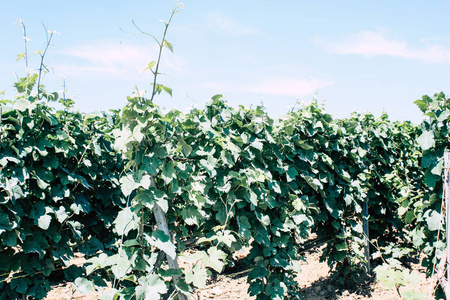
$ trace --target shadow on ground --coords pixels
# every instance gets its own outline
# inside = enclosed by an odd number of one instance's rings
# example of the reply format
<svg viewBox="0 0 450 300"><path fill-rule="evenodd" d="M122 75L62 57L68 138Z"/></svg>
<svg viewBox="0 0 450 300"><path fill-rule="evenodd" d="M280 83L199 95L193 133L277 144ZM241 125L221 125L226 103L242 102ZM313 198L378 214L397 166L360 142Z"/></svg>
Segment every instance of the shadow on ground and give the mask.
<svg viewBox="0 0 450 300"><path fill-rule="evenodd" d="M316 300L320 299L327 300L335 300L340 299L344 296L352 295L357 300L359 295L362 298L371 298L373 290L372 286L375 279L373 276L365 276L355 283L343 283L338 273L331 273L329 276L317 279L309 287L301 289L300 292L306 300Z"/></svg>

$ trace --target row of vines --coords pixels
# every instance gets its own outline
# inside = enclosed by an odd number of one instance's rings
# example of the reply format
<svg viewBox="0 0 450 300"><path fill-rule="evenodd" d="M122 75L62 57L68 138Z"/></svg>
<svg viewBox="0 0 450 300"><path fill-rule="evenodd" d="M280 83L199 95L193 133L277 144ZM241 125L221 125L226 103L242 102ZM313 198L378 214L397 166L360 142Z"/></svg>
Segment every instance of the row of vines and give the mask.
<svg viewBox="0 0 450 300"><path fill-rule="evenodd" d="M419 126L389 121L386 115L376 118L370 114L355 114L345 119L334 119L314 102L275 121L262 109L231 108L219 94L203 109L184 114L175 110L164 113L154 104L141 97L130 97L124 110L108 115L83 115L73 109L73 102L42 90L38 99L32 92L37 76L28 76L15 84L18 94L14 101L2 100L0 168L0 246L0 294L2 299L13 299L25 295L38 299L44 297L50 288L49 280L55 272L63 272L82 289L106 289L103 299L158 299L164 294L177 292L189 295L195 287L204 287L211 271L220 272L232 262L232 254L244 247L251 247L247 259L253 268L249 274L250 293L260 299L281 299L299 296L295 281L299 267L301 249L313 233L328 242L323 257L346 280L353 280L365 267L364 244L370 239L373 265L425 251L426 263L430 268L445 246L435 238L440 227L442 155L447 143L448 101L442 93L433 98L425 97L416 103L431 118ZM191 240L195 240L195 254L180 256L193 267L178 270L167 268L164 255L176 260ZM152 212L156 207L163 210L169 225L170 237L159 229ZM362 210L364 201L369 205L370 237L363 235ZM69 266L75 252L82 253L88 260L84 266ZM56 111L48 104L58 100L65 109ZM179 278L175 287L172 279Z"/></svg>
<svg viewBox="0 0 450 300"><path fill-rule="evenodd" d="M156 83L159 65L159 61L150 63L148 68L155 76L152 93L148 100L138 93L128 98L126 106L120 111L91 115L79 113L71 100L46 91L37 74L31 73L14 84L18 95L12 100L0 100L0 299L43 299L50 289L50 281L56 278L71 281L83 292L102 291L101 299L151 299L192 297L195 289L204 287L212 274L221 272L233 264L233 254L245 247L250 249L247 257L249 293L259 299L295 299L302 297L295 280L301 273L302 254L313 236L327 245L322 256L345 283L350 283L369 270L364 250L369 243L372 266L379 266L381 276L398 271L405 258L425 254L424 262L430 276L445 247L440 238L441 223L443 155L448 146L449 99L442 93L415 102L428 118L419 126L406 122L391 122L386 114L377 118L370 114L354 114L347 118L337 119L326 113L316 101L275 120L262 108L231 107L221 95L214 96L204 109L194 109L186 114L176 110L165 112L152 102L155 95L172 90ZM76 253L87 261L81 266L70 263ZM169 21L159 47L174 49L165 39ZM365 207L367 208L369 236L363 231ZM62 106L60 110L53 108L55 102Z"/></svg>

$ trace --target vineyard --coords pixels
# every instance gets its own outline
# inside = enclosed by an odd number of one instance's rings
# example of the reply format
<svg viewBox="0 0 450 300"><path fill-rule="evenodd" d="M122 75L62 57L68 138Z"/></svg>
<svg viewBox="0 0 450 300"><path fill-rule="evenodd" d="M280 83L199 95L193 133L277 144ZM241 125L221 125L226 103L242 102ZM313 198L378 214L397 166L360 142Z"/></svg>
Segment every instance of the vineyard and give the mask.
<svg viewBox="0 0 450 300"><path fill-rule="evenodd" d="M248 275L249 294L259 299L296 299L301 297L295 278L301 271L302 253L313 235L326 246L322 257L345 283L355 282L364 274L374 269L379 278L403 280L392 275L404 270L404 259L422 256L431 276L445 249L442 215L444 153L449 144L450 99L441 93L415 101L426 118L419 126L408 122L391 122L387 115L356 114L340 119L332 117L315 101L274 120L264 108L231 107L221 95L215 95L203 109L194 109L185 114L177 110L163 111L151 100L161 92L171 93L171 89L156 83L159 61L148 64L155 76L152 93L148 99L137 94L130 96L123 110L93 115L78 112L73 101L57 94L46 91L38 74L32 72L14 84L18 95L12 100L0 100L0 299L43 299L50 289L49 280L57 271L83 291L102 291L102 299L156 299L174 297L182 300L193 296L195 288L203 288L209 278L234 264L233 254L243 248L250 249L245 261L252 268ZM179 268L177 259L186 248L196 250L186 257L190 267ZM83 266L70 265L75 253L87 259ZM160 49L173 47L163 38ZM53 107L54 102L63 107L58 110ZM414 297L428 296L413 293Z"/></svg>

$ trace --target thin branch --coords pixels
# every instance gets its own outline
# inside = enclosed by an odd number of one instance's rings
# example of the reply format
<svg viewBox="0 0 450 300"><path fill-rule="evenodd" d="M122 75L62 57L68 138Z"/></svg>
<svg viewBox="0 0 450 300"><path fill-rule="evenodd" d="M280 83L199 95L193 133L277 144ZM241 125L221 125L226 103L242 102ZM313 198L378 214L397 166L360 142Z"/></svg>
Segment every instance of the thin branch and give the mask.
<svg viewBox="0 0 450 300"><path fill-rule="evenodd" d="M139 33L142 34L147 35L153 38L158 44L158 45L160 44L157 38L153 35L144 31L138 27L134 21L133 19L132 23L135 27L137 29L141 32ZM127 36L132 35L137 33L131 33Z"/></svg>
<svg viewBox="0 0 450 300"><path fill-rule="evenodd" d="M37 90L38 88L37 94L38 100L42 100L42 96L40 96L40 92L41 78L42 72L44 69L48 71L48 69L44 64L44 59L47 51L51 43L51 39L52 39L54 33L52 31L49 38L48 33L48 32L45 27L45 25L44 24L44 28L46 32L47 43L43 53L40 54L41 58L38 77L38 81Z"/></svg>
<svg viewBox="0 0 450 300"><path fill-rule="evenodd" d="M26 67L27 69L28 67L28 58L27 41L26 28L22 20L20 23L23 30L24 46L24 56Z"/></svg>
<svg viewBox="0 0 450 300"><path fill-rule="evenodd" d="M157 83L156 82L158 74L159 67L160 65L162 52L164 45L165 40L168 29L172 19L176 11L176 8L173 10L168 22L165 23L165 28L164 33L162 39L160 43L158 42L160 48L159 51L158 57L154 74L153 89L150 101L152 102L156 93L156 87Z"/></svg>

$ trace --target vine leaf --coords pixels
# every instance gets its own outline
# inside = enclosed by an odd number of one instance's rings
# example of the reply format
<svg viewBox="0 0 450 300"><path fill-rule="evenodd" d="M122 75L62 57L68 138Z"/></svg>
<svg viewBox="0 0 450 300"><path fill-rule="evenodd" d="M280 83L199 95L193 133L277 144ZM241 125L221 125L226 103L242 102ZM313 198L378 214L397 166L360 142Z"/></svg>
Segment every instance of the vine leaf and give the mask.
<svg viewBox="0 0 450 300"><path fill-rule="evenodd" d="M151 274L144 277L139 278L138 283L139 281L139 286L136 287L136 298L139 300L159 300L161 297L161 295L167 293L168 289L165 283L159 276L154 274Z"/></svg>
<svg viewBox="0 0 450 300"><path fill-rule="evenodd" d="M114 223L115 227L114 226L115 232L119 235L127 235L131 230L139 228L138 227L139 223L139 219L133 210L129 207L125 208L119 212L117 217L113 223Z"/></svg>
<svg viewBox="0 0 450 300"><path fill-rule="evenodd" d="M157 62L154 61L150 62L146 68L143 70L148 70L152 68L156 63Z"/></svg>
<svg viewBox="0 0 450 300"><path fill-rule="evenodd" d="M210 274L207 269L202 267L199 265L195 265L195 266L192 270L190 269L186 271L185 277L186 283L191 284L191 283L195 286L199 288L205 288L207 279Z"/></svg>
<svg viewBox="0 0 450 300"><path fill-rule="evenodd" d="M79 277L75 279L75 286L78 291L82 294L86 295L91 292L94 291L93 284L91 281L85 278L84 278Z"/></svg>
<svg viewBox="0 0 450 300"><path fill-rule="evenodd" d="M152 245L163 251L170 257L175 260L176 258L176 246L171 242L170 237L166 235L163 231L159 230L155 230L152 233L151 239L149 236L146 236L147 241Z"/></svg>
<svg viewBox="0 0 450 300"><path fill-rule="evenodd" d="M129 259L123 251L120 255L118 254L109 257L107 261L114 264L111 269L113 273L118 279L122 279L127 275L129 270L131 266L131 263Z"/></svg>
<svg viewBox="0 0 450 300"><path fill-rule="evenodd" d="M117 289L111 288L101 294L99 298L101 300L115 300L119 299L119 291Z"/></svg>
<svg viewBox="0 0 450 300"><path fill-rule="evenodd" d="M225 265L225 259L227 258L227 254L221 250L220 250L216 247L212 247L207 250L208 256L208 258L204 261L206 261L206 265L218 272L221 273Z"/></svg>
<svg viewBox="0 0 450 300"><path fill-rule="evenodd" d="M121 183L121 188L122 192L126 197L129 196L136 187L136 184L134 180L133 179L132 175L128 175L123 177L118 181Z"/></svg>
<svg viewBox="0 0 450 300"><path fill-rule="evenodd" d="M46 214L44 215L39 217L38 220L38 226L44 230L47 230L49 227L52 219L50 215Z"/></svg>
<svg viewBox="0 0 450 300"><path fill-rule="evenodd" d="M435 142L434 135L433 131L424 131L417 139L417 141L420 146L424 151L429 149L435 146Z"/></svg>
<svg viewBox="0 0 450 300"><path fill-rule="evenodd" d="M171 96L172 96L172 89L163 85L161 85L162 89Z"/></svg>

